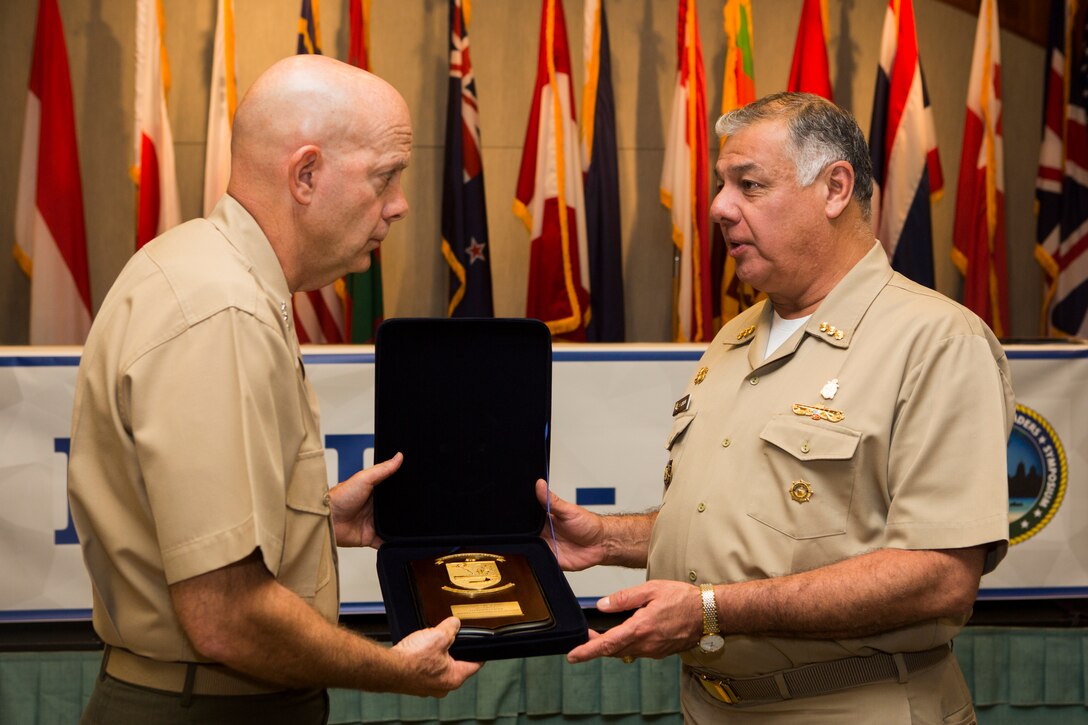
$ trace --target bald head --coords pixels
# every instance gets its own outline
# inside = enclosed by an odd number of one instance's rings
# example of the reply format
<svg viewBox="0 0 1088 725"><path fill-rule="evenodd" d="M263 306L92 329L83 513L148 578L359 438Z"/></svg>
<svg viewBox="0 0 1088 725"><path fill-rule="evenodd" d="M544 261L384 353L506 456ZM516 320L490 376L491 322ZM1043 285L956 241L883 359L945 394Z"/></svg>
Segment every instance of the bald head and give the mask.
<svg viewBox="0 0 1088 725"><path fill-rule="evenodd" d="M389 84L377 76L334 59L319 55L296 55L285 58L269 68L255 81L237 108L232 127L232 187L249 186L270 180L268 176L282 161L283 156L303 145L311 143L326 147L365 140L375 130L396 116L408 117L407 107L399 93Z"/></svg>
<svg viewBox="0 0 1088 725"><path fill-rule="evenodd" d="M392 86L375 75L333 59L317 55L295 55L275 63L255 81L237 108L232 129L232 165L228 193L249 210L270 240L293 289L311 289L369 265L369 254L383 239L390 223L404 216L408 207L400 191L399 174L407 165L411 142L410 119L405 101ZM344 217L368 220L364 226L346 225Z"/></svg>

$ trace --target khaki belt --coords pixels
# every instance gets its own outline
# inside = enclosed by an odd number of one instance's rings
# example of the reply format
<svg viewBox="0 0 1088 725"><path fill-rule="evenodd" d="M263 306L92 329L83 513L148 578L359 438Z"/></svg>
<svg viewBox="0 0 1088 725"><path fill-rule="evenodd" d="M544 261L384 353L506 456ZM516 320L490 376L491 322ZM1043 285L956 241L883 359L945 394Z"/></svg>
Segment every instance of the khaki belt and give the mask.
<svg viewBox="0 0 1088 725"><path fill-rule="evenodd" d="M732 705L756 705L823 694L865 685L887 682L906 682L910 675L932 667L947 657L951 651L948 643L926 651L891 654L880 653L869 656L859 656L801 666L762 676L746 678L723 678L718 674L699 670L686 665L684 669L692 674L710 695L721 702Z"/></svg>
<svg viewBox="0 0 1088 725"><path fill-rule="evenodd" d="M134 685L180 694L187 697L193 695L250 695L283 692L287 688L258 680L216 664L159 661L138 655L125 649L106 645L102 671L115 679Z"/></svg>

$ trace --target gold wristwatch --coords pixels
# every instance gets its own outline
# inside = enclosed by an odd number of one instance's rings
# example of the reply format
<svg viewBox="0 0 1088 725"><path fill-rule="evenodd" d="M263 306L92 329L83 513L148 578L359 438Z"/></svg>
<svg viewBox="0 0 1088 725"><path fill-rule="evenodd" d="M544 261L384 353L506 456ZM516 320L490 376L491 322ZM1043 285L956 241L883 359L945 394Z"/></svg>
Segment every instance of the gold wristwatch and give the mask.
<svg viewBox="0 0 1088 725"><path fill-rule="evenodd" d="M712 654L721 650L724 645L724 640L720 633L715 595L713 585L708 583L700 584L703 616L703 634L698 644L699 648L703 653Z"/></svg>

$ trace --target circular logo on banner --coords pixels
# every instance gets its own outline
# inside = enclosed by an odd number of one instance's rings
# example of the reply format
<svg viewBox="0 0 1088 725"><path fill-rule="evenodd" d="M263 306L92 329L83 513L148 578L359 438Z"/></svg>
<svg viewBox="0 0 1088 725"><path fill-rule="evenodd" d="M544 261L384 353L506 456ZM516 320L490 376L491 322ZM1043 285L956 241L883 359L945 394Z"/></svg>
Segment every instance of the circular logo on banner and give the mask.
<svg viewBox="0 0 1088 725"><path fill-rule="evenodd" d="M1013 427L1007 447L1009 499L1009 539L1011 546L1020 543L1040 532L1055 515L1063 500L1066 491L1068 471L1066 458L1061 442L1048 421L1035 411L1018 403Z"/></svg>

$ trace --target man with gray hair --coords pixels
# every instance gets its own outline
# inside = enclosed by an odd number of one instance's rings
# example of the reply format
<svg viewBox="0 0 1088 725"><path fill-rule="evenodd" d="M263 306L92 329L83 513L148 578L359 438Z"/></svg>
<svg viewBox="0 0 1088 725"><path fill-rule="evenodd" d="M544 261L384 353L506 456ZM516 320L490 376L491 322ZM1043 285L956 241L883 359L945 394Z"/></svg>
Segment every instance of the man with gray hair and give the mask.
<svg viewBox="0 0 1088 725"><path fill-rule="evenodd" d="M766 293L768 299L727 322L704 354L683 396L673 406L661 509L643 514L599 516L552 495L551 508L563 567L578 570L599 564L647 566L647 582L600 599L602 612L635 611L629 619L569 653L572 663L599 657L660 657L679 652L683 661L682 707L689 722L919 723L974 722L973 703L949 644L969 617L982 574L994 568L1008 548L1006 447L1014 406L1005 352L985 324L960 305L893 272L870 227L871 168L864 136L849 113L814 95L786 93L766 97L721 118L716 129L726 138L715 168L723 184L711 207L742 281Z"/></svg>

